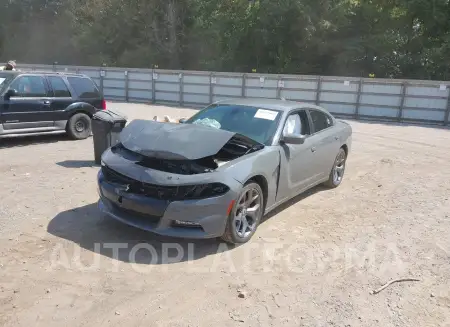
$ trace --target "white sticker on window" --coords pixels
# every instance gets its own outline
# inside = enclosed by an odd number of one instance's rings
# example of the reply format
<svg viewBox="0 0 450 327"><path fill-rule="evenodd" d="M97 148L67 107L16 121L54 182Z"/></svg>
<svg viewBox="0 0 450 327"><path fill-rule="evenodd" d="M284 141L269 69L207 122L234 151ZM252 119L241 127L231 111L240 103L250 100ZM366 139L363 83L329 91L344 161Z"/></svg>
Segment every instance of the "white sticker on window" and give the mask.
<svg viewBox="0 0 450 327"><path fill-rule="evenodd" d="M6 78L0 78L0 85L4 82Z"/></svg>
<svg viewBox="0 0 450 327"><path fill-rule="evenodd" d="M270 120L275 120L278 114L278 112L270 110L260 109L256 112L256 113L254 117L256 118Z"/></svg>

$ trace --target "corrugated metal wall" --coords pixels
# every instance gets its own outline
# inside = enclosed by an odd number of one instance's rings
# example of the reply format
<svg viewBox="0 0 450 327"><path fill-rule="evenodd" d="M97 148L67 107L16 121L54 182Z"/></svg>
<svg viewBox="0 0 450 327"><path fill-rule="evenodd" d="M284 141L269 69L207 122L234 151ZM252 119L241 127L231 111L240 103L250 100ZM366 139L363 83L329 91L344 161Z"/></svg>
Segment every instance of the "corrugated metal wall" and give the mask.
<svg viewBox="0 0 450 327"><path fill-rule="evenodd" d="M20 65L21 70L31 70L73 72L90 76L99 86L108 100L139 102L147 102L194 107L202 107L219 100L234 98L280 98L316 104L326 108L335 115L344 117L411 122L424 122L448 125L450 107L448 82L409 80L399 80L291 75L248 74L217 72L178 71L142 69L110 68L39 65Z"/></svg>

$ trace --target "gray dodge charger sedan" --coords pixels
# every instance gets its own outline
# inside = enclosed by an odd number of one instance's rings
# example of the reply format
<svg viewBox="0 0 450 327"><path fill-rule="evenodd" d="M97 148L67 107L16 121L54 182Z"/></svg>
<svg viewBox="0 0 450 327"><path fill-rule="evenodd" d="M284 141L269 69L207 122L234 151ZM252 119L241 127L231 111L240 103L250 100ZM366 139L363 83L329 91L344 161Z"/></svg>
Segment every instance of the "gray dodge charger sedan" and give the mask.
<svg viewBox="0 0 450 327"><path fill-rule="evenodd" d="M229 243L245 243L253 236L263 216L284 202L310 188L322 183L331 188L339 186L343 179L347 158L351 148L352 130L347 123L337 120L323 108L314 105L280 100L242 100L216 102L179 124L140 120L134 120L122 131L119 143L105 152L102 157L102 167L98 174L99 208L109 216L127 224L162 235L189 238L208 238L221 237Z"/></svg>

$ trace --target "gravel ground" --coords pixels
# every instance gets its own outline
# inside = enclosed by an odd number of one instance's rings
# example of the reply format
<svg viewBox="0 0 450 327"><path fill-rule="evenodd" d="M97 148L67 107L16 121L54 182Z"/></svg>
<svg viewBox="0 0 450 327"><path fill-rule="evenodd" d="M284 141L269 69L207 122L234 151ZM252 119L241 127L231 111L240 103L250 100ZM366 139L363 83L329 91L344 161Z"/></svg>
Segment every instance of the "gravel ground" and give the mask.
<svg viewBox="0 0 450 327"><path fill-rule="evenodd" d="M250 243L233 249L216 240L200 241L183 241L154 236L103 217L97 211L96 175L98 168L93 165L92 139L74 142L62 136L1 140L0 237L0 326L290 326L450 326L450 217L450 130L436 128L375 123L351 122L354 132L354 142L343 184L335 190L327 190L319 187L291 201L265 220ZM141 105L113 103L109 105L134 118L150 118L167 114L179 118L191 115L193 110ZM421 281L394 284L375 296L368 293L392 279L414 277Z"/></svg>

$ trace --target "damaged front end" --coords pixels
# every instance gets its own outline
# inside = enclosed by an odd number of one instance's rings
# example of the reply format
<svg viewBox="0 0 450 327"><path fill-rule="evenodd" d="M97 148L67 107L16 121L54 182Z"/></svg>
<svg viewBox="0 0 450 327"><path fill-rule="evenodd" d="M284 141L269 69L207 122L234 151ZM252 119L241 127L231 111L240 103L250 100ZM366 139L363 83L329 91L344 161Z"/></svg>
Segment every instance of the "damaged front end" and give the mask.
<svg viewBox="0 0 450 327"><path fill-rule="evenodd" d="M140 166L168 173L183 175L192 175L212 172L226 163L243 156L263 149L264 145L242 135L197 125L183 125L169 126L162 130L160 125L169 125L158 123L158 135L153 135L155 131L148 128L155 127L154 122L150 122L149 126L137 129L132 126L131 131L125 130L120 143L111 148L112 153L131 161ZM171 133L166 137L161 139L161 134ZM139 129L139 136L133 134Z"/></svg>
<svg viewBox="0 0 450 327"><path fill-rule="evenodd" d="M241 182L232 175L226 173L227 169L218 169L221 165L264 148L264 146L242 135L209 127L185 124L168 124L149 121L134 121L122 131L119 143L106 151L102 156L102 168L98 175L98 182L100 199L99 204L100 210L113 218L130 225L164 235L201 238L222 236L226 221L242 186Z"/></svg>

